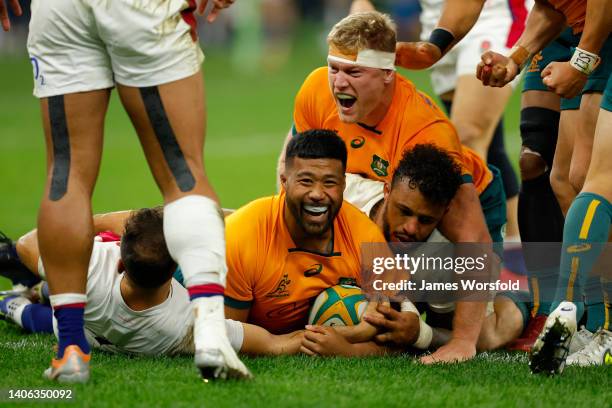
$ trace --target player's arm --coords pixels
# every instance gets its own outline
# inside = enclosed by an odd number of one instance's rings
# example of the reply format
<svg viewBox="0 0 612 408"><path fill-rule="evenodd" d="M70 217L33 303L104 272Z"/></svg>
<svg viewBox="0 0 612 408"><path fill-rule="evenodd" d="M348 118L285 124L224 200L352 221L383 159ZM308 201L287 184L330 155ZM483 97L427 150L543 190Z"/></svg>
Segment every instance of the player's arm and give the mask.
<svg viewBox="0 0 612 408"><path fill-rule="evenodd" d="M409 69L423 69L428 68L440 59L456 44L467 34L477 21L483 6L485 0L447 0L438 23L437 28L432 31L429 41L415 42L398 42L396 49L396 65Z"/></svg>
<svg viewBox="0 0 612 408"><path fill-rule="evenodd" d="M599 52L608 38L612 24L612 12L602 12L602 10L609 10L612 5L612 0L588 0L587 5L585 23L579 44L576 48L570 61L562 62L552 62L542 71L543 83L556 93L565 98L572 98L578 95L583 89L590 74L600 62Z"/></svg>
<svg viewBox="0 0 612 408"><path fill-rule="evenodd" d="M301 343L300 351L311 356L338 356L351 357L376 356L385 355L399 350L375 343L371 341L356 343L351 343L342 335L338 331L339 327L309 326L304 331Z"/></svg>
<svg viewBox="0 0 612 408"><path fill-rule="evenodd" d="M10 29L10 22L8 14L8 9L7 4L9 5L13 12L16 16L22 16L22 10L20 6L19 0L0 0L0 18L3 30L8 32Z"/></svg>
<svg viewBox="0 0 612 408"><path fill-rule="evenodd" d="M240 350L241 353L256 355L290 355L299 353L304 331L302 330L282 335L273 335L265 329L261 327L243 322L244 337L242 346Z"/></svg>
<svg viewBox="0 0 612 408"><path fill-rule="evenodd" d="M530 60L532 56L541 50L561 33L566 26L566 20L564 15L552 7L546 0L537 0L527 19L525 29L508 56L504 56L491 50L482 54L481 61L477 67L477 77L486 85L496 87L502 87L513 80Z"/></svg>
<svg viewBox="0 0 612 408"><path fill-rule="evenodd" d="M122 235L124 231L126 220L135 212L132 210L126 210L124 211L119 211L101 214L97 214L93 216L94 230L94 234L105 231L111 231L118 235Z"/></svg>
<svg viewBox="0 0 612 408"><path fill-rule="evenodd" d="M450 204L438 227L441 233L452 242L460 242L491 243L492 241L486 223L480 202L478 193L473 183L467 182L461 185Z"/></svg>

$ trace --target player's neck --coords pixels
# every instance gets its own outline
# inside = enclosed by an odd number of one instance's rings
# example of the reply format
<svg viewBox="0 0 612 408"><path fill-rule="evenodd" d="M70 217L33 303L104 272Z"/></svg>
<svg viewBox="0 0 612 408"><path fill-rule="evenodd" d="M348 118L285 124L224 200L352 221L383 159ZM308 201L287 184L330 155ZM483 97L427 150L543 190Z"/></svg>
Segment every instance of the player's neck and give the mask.
<svg viewBox="0 0 612 408"><path fill-rule="evenodd" d="M121 295L124 301L129 308L135 311L142 311L156 306L164 302L168 297L170 293L171 285L170 281L159 287L150 289L146 288L141 288L135 285L124 275L120 284L120 289Z"/></svg>
<svg viewBox="0 0 612 408"><path fill-rule="evenodd" d="M293 241L297 248L309 251L312 251L325 254L330 253L333 248L333 237L332 228L329 228L324 234L315 236L306 233L300 226L297 221L288 209L285 206L284 214L284 218L289 233Z"/></svg>
<svg viewBox="0 0 612 408"><path fill-rule="evenodd" d="M391 106L395 93L395 86L396 82L395 80L388 84L387 88L380 100L379 104L360 122L364 124L373 128L377 127L384 119Z"/></svg>

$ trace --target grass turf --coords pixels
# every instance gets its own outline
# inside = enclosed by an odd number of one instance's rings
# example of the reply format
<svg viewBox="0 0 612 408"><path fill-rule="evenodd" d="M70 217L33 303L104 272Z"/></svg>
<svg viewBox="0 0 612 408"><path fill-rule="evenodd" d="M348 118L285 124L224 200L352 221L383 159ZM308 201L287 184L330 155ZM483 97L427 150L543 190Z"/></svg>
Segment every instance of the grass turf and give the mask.
<svg viewBox="0 0 612 408"><path fill-rule="evenodd" d="M199 380L190 358L134 358L95 353L92 382L83 386L72 386L78 406L329 406L435 406L442 405L469 406L609 406L612 376L606 368L570 369L557 379L529 375L525 356L500 353L482 355L474 361L454 366L423 367L406 358L338 359L315 359L300 357L245 359L257 378L253 381L204 384ZM206 147L207 169L225 207L237 207L257 197L274 193L276 157L291 123L293 96L307 73L325 60L318 48L298 45L290 64L278 72L250 74L231 69L230 58L220 51L207 50L206 75L209 120ZM1 57L0 64L0 228L14 238L35 226L37 208L44 184L45 153L37 101L31 95L31 68L27 56ZM161 200L131 126L117 98L113 95L107 116L104 157L93 204L95 213L157 205ZM52 336L24 335L15 327L0 321L0 389L59 387L42 379L41 373L51 358ZM506 143L515 164L520 143L518 136L518 102L516 94L506 114ZM431 94L426 73L407 74L422 89ZM3 281L0 288L9 286Z"/></svg>
<svg viewBox="0 0 612 408"><path fill-rule="evenodd" d="M41 372L51 357L52 337L47 335L22 335L16 327L0 321L0 387L4 389L69 388L74 391L74 401L79 406L160 406L187 407L198 405L215 407L322 406L352 407L357 406L454 406L458 407L491 406L516 407L521 406L608 406L612 393L610 386L612 376L608 366L585 369L568 368L562 376L552 378L531 375L528 370L526 355L501 353L482 354L474 360L463 364L426 367L419 364L410 356L355 359L324 359L301 356L274 358L244 358L256 378L248 382L231 381L204 384L198 377L190 357L166 358L128 357L94 352L92 379L87 385L60 386L41 379ZM48 405L62 405L59 401Z"/></svg>

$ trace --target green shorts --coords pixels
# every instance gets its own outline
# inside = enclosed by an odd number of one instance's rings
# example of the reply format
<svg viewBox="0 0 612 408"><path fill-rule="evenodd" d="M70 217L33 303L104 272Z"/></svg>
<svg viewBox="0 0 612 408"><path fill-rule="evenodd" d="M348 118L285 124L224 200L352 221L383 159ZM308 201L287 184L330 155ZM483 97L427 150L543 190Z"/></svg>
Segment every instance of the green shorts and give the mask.
<svg viewBox="0 0 612 408"><path fill-rule="evenodd" d="M493 174L493 179L483 192L479 196L482 208L490 235L494 243L503 243L503 229L506 222L506 197L500 171L496 167L489 164L488 166Z"/></svg>
<svg viewBox="0 0 612 408"><path fill-rule="evenodd" d="M602 99L601 104L601 108L612 112L612 76L610 76L607 83Z"/></svg>
<svg viewBox="0 0 612 408"><path fill-rule="evenodd" d="M549 89L542 83L541 72L549 63L555 61L569 61L573 54L575 47L579 44L580 38L580 34L576 35L572 33L571 29L567 28L560 36L546 47L540 52L534 56L530 64L526 68L523 92L531 90L537 90L546 91ZM600 51L601 63L589 77L582 93L604 92L612 69L612 37L609 37ZM570 99L561 98L561 110L574 110L580 107L581 96Z"/></svg>
<svg viewBox="0 0 612 408"><path fill-rule="evenodd" d="M533 308L533 304L529 292L523 291L503 291L505 292L500 292L495 296L503 296L508 298L513 301L513 302L521 312L523 324L523 331L531 318L531 311Z"/></svg>

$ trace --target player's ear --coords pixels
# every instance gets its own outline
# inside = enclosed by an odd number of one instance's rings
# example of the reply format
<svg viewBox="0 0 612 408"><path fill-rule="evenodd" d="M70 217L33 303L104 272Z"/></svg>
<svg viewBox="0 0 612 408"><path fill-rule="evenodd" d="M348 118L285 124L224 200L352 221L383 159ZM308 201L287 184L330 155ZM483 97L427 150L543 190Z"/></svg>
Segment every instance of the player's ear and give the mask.
<svg viewBox="0 0 612 408"><path fill-rule="evenodd" d="M395 76L395 72L396 71L388 69L390 70L384 70L384 82L386 85L390 84Z"/></svg>
<svg viewBox="0 0 612 408"><path fill-rule="evenodd" d="M280 183L281 187L286 191L286 188L287 178L285 174L286 166L284 171L279 175Z"/></svg>
<svg viewBox="0 0 612 408"><path fill-rule="evenodd" d="M387 181L386 183L385 181L383 190L384 194L384 199L386 200L388 197L390 193L391 189L390 185Z"/></svg>

